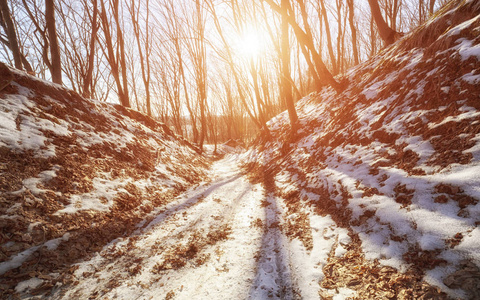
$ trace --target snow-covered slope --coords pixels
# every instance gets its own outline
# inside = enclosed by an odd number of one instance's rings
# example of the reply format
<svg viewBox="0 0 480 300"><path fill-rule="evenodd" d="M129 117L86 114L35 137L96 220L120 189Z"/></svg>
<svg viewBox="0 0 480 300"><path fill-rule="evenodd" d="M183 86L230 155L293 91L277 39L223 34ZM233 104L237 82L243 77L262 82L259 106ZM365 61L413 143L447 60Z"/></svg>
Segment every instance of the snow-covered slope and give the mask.
<svg viewBox="0 0 480 300"><path fill-rule="evenodd" d="M453 1L428 23L341 78L347 89L338 95L329 87L300 101L297 105L301 125L293 141L289 131L288 115L284 112L269 122L273 139L242 154L227 155L206 172L206 163L188 143L175 136L164 126L142 115L120 107L83 99L70 91L0 67L0 298L105 299L346 299L479 299L480 273L480 64L480 1ZM236 167L239 156L245 162L243 175ZM208 173L212 181L197 185Z"/></svg>
<svg viewBox="0 0 480 300"><path fill-rule="evenodd" d="M33 278L26 283L39 289L49 289L56 283L65 281L72 264L88 257L111 241L130 233L153 217L148 215L173 200L176 195L204 179L208 162L198 154L193 146L174 134L164 125L140 113L115 105L84 99L73 92L1 65L0 80L0 98L0 272L1 299L14 292L18 282Z"/></svg>
<svg viewBox="0 0 480 300"><path fill-rule="evenodd" d="M480 20L480 1L454 1L429 22L370 60L352 69L340 79L348 88L338 95L330 87L299 101L297 105L300 125L295 142L291 140L287 112L282 113L269 122L273 138L265 145L258 145L245 156L246 165L261 177L267 174L275 179L278 192L298 213L289 221L293 227L305 223L305 230L291 233L290 238L302 240L307 247L313 235L323 235L310 229L316 216L330 215L338 226L348 229L351 241L344 256L332 255L324 266L321 295L327 298L343 288L354 290L359 299L401 297L416 298L427 295L436 298L447 296L477 300L480 295ZM394 279L390 274L398 271L405 275ZM434 287L426 292L425 283Z"/></svg>

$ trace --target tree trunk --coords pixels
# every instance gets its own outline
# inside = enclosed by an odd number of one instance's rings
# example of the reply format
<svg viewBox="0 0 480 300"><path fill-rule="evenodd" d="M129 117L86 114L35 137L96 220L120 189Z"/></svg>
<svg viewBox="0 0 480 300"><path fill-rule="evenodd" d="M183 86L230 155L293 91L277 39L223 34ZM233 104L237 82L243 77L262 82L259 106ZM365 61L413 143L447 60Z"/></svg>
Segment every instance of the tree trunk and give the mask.
<svg viewBox="0 0 480 300"><path fill-rule="evenodd" d="M376 54L377 50L377 45L376 41L377 41L375 28L373 16L372 15L370 22L370 28L369 26L370 32L370 51L369 56L372 57Z"/></svg>
<svg viewBox="0 0 480 300"><path fill-rule="evenodd" d="M323 17L325 28L327 43L327 47L331 62L332 62L333 71L333 75L338 73L338 68L336 62L335 55L333 49L330 30L328 18L326 8L324 2L324 0L320 0L321 10L322 15Z"/></svg>
<svg viewBox="0 0 480 300"><path fill-rule="evenodd" d="M113 7L114 17L116 25L117 41L117 51L118 55L117 60L120 64L122 74L123 88L122 96L123 96L122 102L123 106L127 107L131 107L130 103L128 87L128 79L127 74L126 59L125 44L123 36L123 28L121 28L119 12L119 0L113 0Z"/></svg>
<svg viewBox="0 0 480 300"><path fill-rule="evenodd" d="M380 8L378 2L378 0L368 0L371 10L372 16L375 22L380 36L383 41L384 41L385 45L389 45L393 43L396 39L398 35L398 33L388 26L383 17L381 13Z"/></svg>
<svg viewBox="0 0 480 300"><path fill-rule="evenodd" d="M121 32L117 32L117 49L114 49L112 34L110 28L111 21L108 19L105 5L103 0L101 2L101 9L100 16L102 23L103 30L105 38L105 46L107 50L105 54L117 87L117 92L121 106L130 107L130 104L128 92L128 84L126 74L126 67L124 47L118 43L123 44L123 37ZM118 9L118 0L113 0L112 6L113 9L114 19L116 23L117 30L121 30L119 22ZM122 72L123 82L123 86L120 76L120 72ZM122 70L119 70L121 66ZM117 57L115 54L116 51Z"/></svg>
<svg viewBox="0 0 480 300"><path fill-rule="evenodd" d="M62 84L62 76L61 61L60 52L57 35L56 29L55 14L55 9L54 0L45 0L45 10L46 30L47 30L50 47L50 55L51 67L50 69L52 77L52 81L58 84Z"/></svg>
<svg viewBox="0 0 480 300"><path fill-rule="evenodd" d="M94 91L92 87L93 72L95 55L95 45L97 37L98 27L98 11L97 0L93 0L93 15L90 21L92 25L92 30L90 38L89 50L88 57L87 68L83 84L83 88L82 95L85 97L92 98Z"/></svg>
<svg viewBox="0 0 480 300"><path fill-rule="evenodd" d="M282 87L281 89L283 93L283 99L287 108L291 125L292 135L296 132L297 127L298 117L296 112L295 105L293 100L292 89L290 82L290 70L289 31L288 33L289 27L287 19L287 10L290 5L289 0L282 0L281 3L283 14L282 12L281 31L281 65L282 73L280 82Z"/></svg>
<svg viewBox="0 0 480 300"><path fill-rule="evenodd" d="M3 18L4 24L2 23L4 27L8 37L9 47L12 52L14 60L15 67L20 70L23 70L23 67L21 55L15 30L14 25L12 20L7 2L7 0L0 0L0 9L1 17Z"/></svg>
<svg viewBox="0 0 480 300"><path fill-rule="evenodd" d="M429 3L429 14L430 16L433 15L435 2L437 1L433 0L430 0Z"/></svg>
<svg viewBox="0 0 480 300"><path fill-rule="evenodd" d="M419 12L419 25L423 23L424 21L424 16L423 12L424 6L424 2L423 0L419 0L418 8Z"/></svg>
<svg viewBox="0 0 480 300"><path fill-rule="evenodd" d="M352 46L354 59L354 63L356 66L359 62L359 58L357 44L357 31L354 22L354 4L353 0L347 0L347 2L349 9L349 23L351 32L352 40Z"/></svg>
<svg viewBox="0 0 480 300"><path fill-rule="evenodd" d="M175 43L176 53L177 54L179 66L179 70L182 80L182 84L184 92L185 100L187 109L189 113L192 125L193 139L194 143L197 143L199 135L196 123L196 119L190 101L189 93L188 92L186 80L183 63L183 59L179 42L178 41L178 37L174 39Z"/></svg>
<svg viewBox="0 0 480 300"><path fill-rule="evenodd" d="M257 108L258 113L257 113L260 123L265 127L266 127L266 123L265 108L265 104L261 97L258 81L258 72L257 67L254 63L253 58L250 58L250 73L252 77L253 85Z"/></svg>
<svg viewBox="0 0 480 300"><path fill-rule="evenodd" d="M342 73L342 61L345 59L342 50L341 46L342 46L343 35L343 31L344 27L342 23L342 14L341 10L343 5L343 0L336 0L337 16L337 64L338 72Z"/></svg>
<svg viewBox="0 0 480 300"><path fill-rule="evenodd" d="M390 25L392 29L392 30L397 31L397 18L399 11L400 5L399 0L394 0L393 3L392 12L390 20Z"/></svg>
<svg viewBox="0 0 480 300"><path fill-rule="evenodd" d="M200 121L201 127L199 139L199 148L203 153L203 146L208 134L208 128L206 111L207 109L207 73L205 39L205 27L202 6L199 0L195 0L195 16L194 31L193 48L191 51L192 58L195 71L194 74L197 87L197 95L200 114Z"/></svg>
<svg viewBox="0 0 480 300"><path fill-rule="evenodd" d="M333 75L329 72L322 59L320 55L315 48L312 37L307 35L296 22L294 16L288 14L288 12L285 12L285 17L287 22L289 23L293 30L298 42L304 46L309 50L310 54L315 65L316 72L323 80L327 84L333 87L337 92L341 92L342 88L338 82L334 79ZM275 11L281 15L283 14L283 9L271 0L263 0Z"/></svg>

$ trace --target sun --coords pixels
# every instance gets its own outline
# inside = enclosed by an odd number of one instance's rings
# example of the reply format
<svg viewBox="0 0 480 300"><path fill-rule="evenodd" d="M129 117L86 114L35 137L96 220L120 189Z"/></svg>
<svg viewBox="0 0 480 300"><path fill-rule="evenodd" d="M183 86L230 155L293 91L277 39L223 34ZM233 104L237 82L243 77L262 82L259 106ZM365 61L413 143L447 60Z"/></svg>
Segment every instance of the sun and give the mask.
<svg viewBox="0 0 480 300"><path fill-rule="evenodd" d="M259 56L264 52L265 48L265 38L261 33L261 32L252 28L245 29L239 37L237 42L237 46L239 54L247 58L255 58Z"/></svg>

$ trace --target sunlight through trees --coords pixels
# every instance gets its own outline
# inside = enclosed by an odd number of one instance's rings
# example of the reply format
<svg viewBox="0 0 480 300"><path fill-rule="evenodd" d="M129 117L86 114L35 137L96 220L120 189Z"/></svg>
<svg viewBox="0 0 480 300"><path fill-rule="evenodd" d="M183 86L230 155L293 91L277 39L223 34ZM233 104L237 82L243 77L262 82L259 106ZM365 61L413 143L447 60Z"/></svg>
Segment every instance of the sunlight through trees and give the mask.
<svg viewBox="0 0 480 300"><path fill-rule="evenodd" d="M251 141L260 131L264 137L268 137L267 120L287 108L293 125L296 121L294 102L308 94L329 85L339 92L344 88L335 76L364 61L400 36L426 20L445 1L393 0L346 1L336 0L248 0L181 0L1 0L0 37L0 60L44 79L63 84L86 97L120 104L145 113L171 126L177 133L200 145L233 140Z"/></svg>

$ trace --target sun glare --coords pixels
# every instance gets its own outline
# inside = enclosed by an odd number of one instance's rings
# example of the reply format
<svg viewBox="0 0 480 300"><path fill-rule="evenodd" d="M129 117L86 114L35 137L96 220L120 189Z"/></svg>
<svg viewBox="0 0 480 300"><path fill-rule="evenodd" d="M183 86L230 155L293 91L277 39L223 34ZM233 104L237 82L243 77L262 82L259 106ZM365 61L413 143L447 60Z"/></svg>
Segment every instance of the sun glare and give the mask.
<svg viewBox="0 0 480 300"><path fill-rule="evenodd" d="M265 45L260 33L254 29L250 29L245 31L239 38L238 42L238 46L239 54L246 57L250 58L259 56L263 52Z"/></svg>

